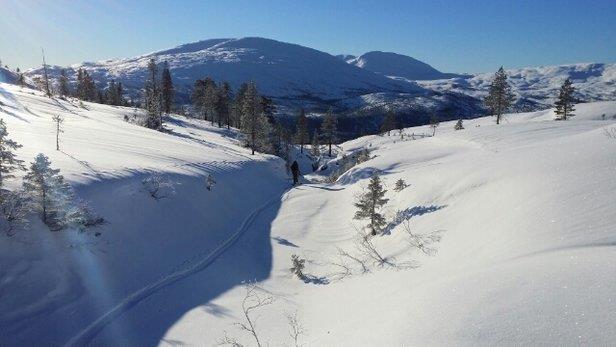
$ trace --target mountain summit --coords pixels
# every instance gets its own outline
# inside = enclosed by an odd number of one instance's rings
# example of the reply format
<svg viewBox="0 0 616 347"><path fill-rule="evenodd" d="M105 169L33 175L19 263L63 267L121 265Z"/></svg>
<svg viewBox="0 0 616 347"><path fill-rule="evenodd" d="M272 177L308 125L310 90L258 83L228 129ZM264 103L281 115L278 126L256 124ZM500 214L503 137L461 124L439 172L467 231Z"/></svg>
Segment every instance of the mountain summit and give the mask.
<svg viewBox="0 0 616 347"><path fill-rule="evenodd" d="M389 76L402 77L411 80L432 80L459 77L465 77L467 76L457 74L440 72L431 66L423 62L408 56L390 52L375 51L371 51L353 59L346 60L350 64L382 75Z"/></svg>

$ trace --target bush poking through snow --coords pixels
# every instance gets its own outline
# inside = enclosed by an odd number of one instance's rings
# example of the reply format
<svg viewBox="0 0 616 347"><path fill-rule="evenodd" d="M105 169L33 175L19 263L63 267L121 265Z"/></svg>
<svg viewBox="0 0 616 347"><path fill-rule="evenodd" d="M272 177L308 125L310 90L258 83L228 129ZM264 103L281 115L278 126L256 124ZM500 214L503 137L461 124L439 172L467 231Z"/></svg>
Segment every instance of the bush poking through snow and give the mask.
<svg viewBox="0 0 616 347"><path fill-rule="evenodd" d="M371 231L371 235L377 235L386 224L384 216L380 212L381 208L390 200L383 197L387 191L384 189L379 176L376 172L372 177L368 186L363 193L358 196L354 205L358 208L353 219L368 219L369 221L367 226Z"/></svg>
<svg viewBox="0 0 616 347"><path fill-rule="evenodd" d="M246 293L242 302L242 311L245 319L241 322L236 322L235 325L242 330L250 334L257 346L261 347L262 345L259 335L256 328L256 320L259 316L253 316L253 312L271 304L275 301L274 297L268 294L254 283L250 282L244 285ZM239 342L235 338L227 336L225 331L224 337L219 340L219 344L229 344L233 346L244 346Z"/></svg>
<svg viewBox="0 0 616 347"><path fill-rule="evenodd" d="M168 177L159 173L154 173L142 180L142 183L145 191L153 198L158 201L158 200L169 197L175 193L175 189L173 184Z"/></svg>
<svg viewBox="0 0 616 347"><path fill-rule="evenodd" d="M616 127L608 128L607 127L603 129L604 131L605 136L612 139L616 139Z"/></svg>
<svg viewBox="0 0 616 347"><path fill-rule="evenodd" d="M454 130L463 130L464 128L463 124L463 120L461 119L459 119L456 123L454 127Z"/></svg>
<svg viewBox="0 0 616 347"><path fill-rule="evenodd" d="M305 334L305 331L299 320L297 310L291 314L287 314L287 319L289 327L289 335L293 341L293 346L298 347L300 346L299 340L301 335Z"/></svg>
<svg viewBox="0 0 616 347"><path fill-rule="evenodd" d="M292 266L290 270L295 275L300 279L303 281L306 281L306 276L303 272L303 271L305 267L305 259L300 259L298 255L292 254L294 255L291 255Z"/></svg>
<svg viewBox="0 0 616 347"><path fill-rule="evenodd" d="M407 236L407 241L409 245L421 251L427 255L433 255L437 253L437 250L434 245L442 240L442 231L435 231L423 234L417 234L413 232L410 226L410 221L406 220L403 224L404 230Z"/></svg>
<svg viewBox="0 0 616 347"><path fill-rule="evenodd" d="M408 186L406 183L403 179L398 179L395 184L394 191L399 192L403 190Z"/></svg>

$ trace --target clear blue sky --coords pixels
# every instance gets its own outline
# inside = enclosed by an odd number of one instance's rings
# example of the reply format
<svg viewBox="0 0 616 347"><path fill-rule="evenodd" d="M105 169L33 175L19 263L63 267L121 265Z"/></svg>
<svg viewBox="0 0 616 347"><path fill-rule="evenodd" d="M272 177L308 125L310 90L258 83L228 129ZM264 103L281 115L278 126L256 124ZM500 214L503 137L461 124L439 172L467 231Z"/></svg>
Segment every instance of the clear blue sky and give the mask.
<svg viewBox="0 0 616 347"><path fill-rule="evenodd" d="M28 68L40 64L40 48L45 47L49 64L66 65L78 62L130 57L206 38L260 36L300 44L335 54L346 53L357 55L370 50L392 51L412 56L446 72L477 72L492 71L502 64L507 68L586 62L616 62L616 0L554 1L499 0L401 1L324 0L298 1L254 1L232 0L228 1L96 0L71 1L67 0L0 0L0 60L12 67Z"/></svg>

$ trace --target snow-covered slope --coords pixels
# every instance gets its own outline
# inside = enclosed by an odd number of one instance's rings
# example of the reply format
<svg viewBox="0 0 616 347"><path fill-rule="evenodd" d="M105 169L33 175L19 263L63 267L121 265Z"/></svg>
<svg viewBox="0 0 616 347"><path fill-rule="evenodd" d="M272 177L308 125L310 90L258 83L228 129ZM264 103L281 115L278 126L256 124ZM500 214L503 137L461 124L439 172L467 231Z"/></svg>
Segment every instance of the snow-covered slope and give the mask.
<svg viewBox="0 0 616 347"><path fill-rule="evenodd" d="M16 153L29 164L38 152L45 153L76 190L77 196L90 201L94 210L106 220L106 224L83 233L72 230L52 233L32 215L30 228L11 237L0 234L0 345L62 345L72 340L79 346L121 313L145 298L208 266L241 235L249 230L256 211L263 206L273 206L287 184L283 161L270 156L254 155L240 146L233 131L211 127L203 122L174 116L166 122L167 133L154 131L124 122L124 116L134 114L132 109L77 102L46 98L39 92L0 83L0 117L6 122L11 138L23 145ZM157 201L151 198L140 182L152 172L162 172L175 185L175 194ZM247 274L237 265L235 274L227 273L226 279L207 284L212 296L237 285L247 277L266 278L254 273ZM168 326L184 312L181 308L167 309L165 315L168 321L149 328L150 340L140 340L138 344L155 345ZM65 118L60 151L55 151L55 134L52 116L57 114ZM255 252L264 256L270 246L266 234L260 234L253 245ZM137 327L128 325L114 332L114 339L106 344L129 340L129 332ZM217 183L210 192L205 188L205 176L212 174ZM19 179L4 181L10 187L18 187ZM200 295L191 303L197 305L207 297Z"/></svg>
<svg viewBox="0 0 616 347"><path fill-rule="evenodd" d="M586 102L595 101L616 100L616 63L606 64L595 63L591 64L578 64L541 67L535 67L507 70L508 80L518 98L516 103L519 110L528 109L539 109L551 107L558 95L558 90L566 78L570 78L576 90L575 96L581 101ZM418 81L420 85L428 89L440 91L453 91L469 95L478 98L483 98L487 93L490 84L493 78L493 73L485 73L468 78L460 78L432 81Z"/></svg>
<svg viewBox="0 0 616 347"><path fill-rule="evenodd" d="M490 117L465 121L463 131L453 131L453 122L441 123L433 138L428 127L407 128L401 135L363 137L340 145L349 157L368 147L371 159L342 174L334 184L319 183L320 173L306 176L314 181L289 190L282 162L270 156L254 155L237 145L234 133L175 116L167 123L168 133L157 132L123 122L132 109L51 99L31 90L0 83L0 115L6 122L11 137L25 146L16 152L27 161L40 151L47 154L78 191L108 223L82 234L72 230L51 234L32 215L32 226L11 238L0 236L0 345L214 345L226 333L251 346L251 337L232 324L243 321L241 282L255 280L276 302L252 312L263 345L290 344L285 314L296 311L305 331L299 342L313 346L406 345L612 345L616 339L616 279L616 212L613 207L616 190L616 138L605 135L616 131L616 102L577 104L576 118L555 123L553 110L508 115L498 127ZM381 254L397 264L413 265L414 269L379 267L368 261L369 273L359 274L359 265L345 258L353 274L344 278L338 248L359 257L354 240L363 223L354 219L354 200L373 172L379 171L387 188L387 233L372 239ZM155 202L142 189L141 179L151 171L165 172L176 185L176 194ZM429 257L411 246L399 216L406 217L414 235L441 234L442 241L434 245L438 253ZM290 275L291 253L307 259L305 272L312 276L307 284ZM60 151L55 151L51 115L61 114L66 118ZM213 174L217 182L212 191L204 189L204 176ZM392 188L400 177L410 185L397 194ZM18 179L6 183L15 187Z"/></svg>
<svg viewBox="0 0 616 347"><path fill-rule="evenodd" d="M408 56L390 52L373 51L363 54L358 57L346 60L349 64L386 76L391 76L402 77L409 80L433 80L460 77L465 77L457 74L443 73L425 63Z"/></svg>
<svg viewBox="0 0 616 347"><path fill-rule="evenodd" d="M187 44L171 49L152 53L134 58L78 64L70 67L68 71L69 76L73 76L77 68L84 68L99 82L114 79L123 83L127 90L135 96L142 87L149 59L154 58L159 63L168 62L176 85L183 101L188 102L189 91L195 80L209 76L218 81L226 80L236 89L242 82L256 81L260 91L266 95L291 102L298 99L308 103L311 99L327 101L377 91L400 91L409 92L421 89L416 86L389 79L377 74L346 64L336 57L320 51L298 45L268 39L247 37L238 39L213 39ZM51 70L52 75L57 75L62 67L55 66ZM41 69L28 71L29 75L41 74Z"/></svg>
<svg viewBox="0 0 616 347"><path fill-rule="evenodd" d="M604 128L616 128L616 101L577 105L577 119L555 123L553 111L508 115L505 123L497 127L491 117L464 122L466 130L453 131L453 122L440 124L435 137L421 137L432 130L427 127L405 129L405 141L399 135L363 137L340 145L348 153L364 148L372 149L372 159L355 167L332 185L308 183L288 192L272 225L273 270L262 286L277 302L258 310L257 330L264 344L279 345L290 342L284 313L297 311L305 331L299 342L315 346L488 345L612 345L616 339L616 304L612 294L616 289L616 213L613 208L616 191L616 139L604 135ZM361 223L353 219L353 201L373 171L380 172L388 190L386 216L390 222L398 210L405 213L415 234L425 234L438 231L443 237L434 256L427 256L409 247L403 225L393 223L389 234L376 237L374 243L386 257L395 257L396 262L415 261L419 268L407 270L371 267L371 272L324 284L304 283L290 274L290 256L295 253L307 259L306 271L322 283L346 271L332 263L340 263L337 247L354 253L353 237ZM241 303L245 292L237 287L201 307L194 307L169 329L163 341L194 345L215 343L223 331L249 345L252 337L231 325L242 320ZM402 177L410 186L400 192L393 192L394 182ZM153 308L164 302L162 298L150 308L138 309L143 317L153 313Z"/></svg>

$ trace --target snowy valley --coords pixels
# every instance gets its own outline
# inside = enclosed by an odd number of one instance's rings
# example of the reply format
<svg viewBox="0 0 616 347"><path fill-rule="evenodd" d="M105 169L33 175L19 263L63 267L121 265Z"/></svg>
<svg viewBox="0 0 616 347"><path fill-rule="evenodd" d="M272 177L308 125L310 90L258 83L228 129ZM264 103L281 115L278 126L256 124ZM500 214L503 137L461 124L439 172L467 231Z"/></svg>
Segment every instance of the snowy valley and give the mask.
<svg viewBox="0 0 616 347"><path fill-rule="evenodd" d="M599 101L577 104L574 118L556 123L553 109L504 115L500 126L490 116L464 120L462 130L454 130L456 121L402 129L358 138L335 145L333 157L325 156L325 145L313 158L311 146L291 149L304 177L301 185L292 187L284 159L268 154L251 154L236 129L215 126L204 120L168 114L161 132L125 121L143 110L47 96L40 91L0 82L0 114L12 139L24 146L14 152L28 167L38 153L44 153L70 184L78 198L86 200L105 223L81 231L74 228L51 232L34 212L28 216L29 225L12 236L0 236L0 345L118 345L161 346L234 344L335 346L464 345L611 345L616 339L616 210L616 101ZM350 84L317 80L315 85L341 97L357 83L410 93L447 88L446 83L458 83L472 98L483 83L480 76L409 83L371 73L315 51L313 59L334 59L345 68L336 71ZM364 234L365 220L355 219L357 199L377 172L386 190L383 232L369 238ZM158 53L181 56L170 65L211 56L232 61L243 54L260 59L235 41L216 40ZM591 68L596 84L580 89L597 100L614 99L613 63ZM143 77L146 58L91 66L93 73ZM552 80L538 77L557 72L526 70L518 80L531 80L553 95ZM285 81L262 83L264 90L284 96ZM4 183L5 188L17 191L25 174L21 171ZM57 151L54 115L64 118ZM158 181L161 191L153 193L148 183ZM311 168L316 156L321 158L316 173Z"/></svg>

